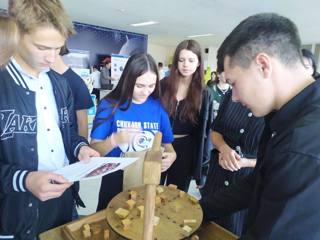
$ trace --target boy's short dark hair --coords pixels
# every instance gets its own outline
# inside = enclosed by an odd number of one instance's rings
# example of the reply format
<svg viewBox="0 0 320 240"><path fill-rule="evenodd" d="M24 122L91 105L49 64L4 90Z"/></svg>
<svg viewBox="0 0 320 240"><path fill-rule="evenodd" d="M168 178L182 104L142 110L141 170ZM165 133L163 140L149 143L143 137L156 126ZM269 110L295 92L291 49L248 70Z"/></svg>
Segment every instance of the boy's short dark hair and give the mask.
<svg viewBox="0 0 320 240"><path fill-rule="evenodd" d="M297 28L293 22L287 18L273 13L263 13L251 16L241 22L227 37L222 44L218 51L218 70L221 69L221 62L223 63L225 56L229 56L231 59L231 64L236 62L239 65L246 68L249 67L252 61L259 53L264 52L271 56L276 57L285 65L293 65L302 59L300 52L301 46L301 42Z"/></svg>

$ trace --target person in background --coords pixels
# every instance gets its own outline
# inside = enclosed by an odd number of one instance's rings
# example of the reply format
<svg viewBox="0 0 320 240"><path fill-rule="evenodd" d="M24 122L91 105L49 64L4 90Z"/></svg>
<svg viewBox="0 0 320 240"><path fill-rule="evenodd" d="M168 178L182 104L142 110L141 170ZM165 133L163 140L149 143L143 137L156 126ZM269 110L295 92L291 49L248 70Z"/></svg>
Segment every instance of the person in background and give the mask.
<svg viewBox="0 0 320 240"><path fill-rule="evenodd" d="M320 217L320 144L318 140L320 133L320 81L316 81L307 72L302 60L301 47L301 42L296 25L288 18L272 13L264 13L251 16L242 21L227 37L218 50L219 58L223 59L225 76L227 81L232 87L232 100L248 107L255 117L265 117L265 127L260 141L256 165L252 173L237 182L219 191L204 197L200 201L206 219L212 220L249 207L247 222L243 234L239 239L267 239L271 240L286 239L302 240L307 239L320 239L319 221Z"/></svg>
<svg viewBox="0 0 320 240"><path fill-rule="evenodd" d="M203 171L210 158L210 151L208 142L209 140L210 126L213 119L213 102L211 92L206 88L204 88L203 69L203 59L200 46L195 40L185 40L178 44L174 54L170 76L161 81L161 89L163 94L161 98L163 105L169 114L174 135L174 139L173 146L177 154L177 158L170 169L162 174L161 184L175 184L180 189L187 192L192 178L194 178L199 186L203 186L204 176Z"/></svg>
<svg viewBox="0 0 320 240"><path fill-rule="evenodd" d="M320 74L317 71L317 66L314 55L313 54L310 50L306 49L303 49L301 50L303 58L303 62L306 68L310 75L316 79L320 78Z"/></svg>
<svg viewBox="0 0 320 240"><path fill-rule="evenodd" d="M256 118L249 109L239 103L233 102L231 98L232 94L231 90L226 82L225 78L222 58L218 58L218 66L217 71L220 78L220 82L224 81L227 86L227 93L223 96L223 100L218 108L217 115L213 122L210 135L213 146L207 179L205 185L201 190L201 194L204 199L207 195L211 195L232 184L234 184L249 174L255 166L259 141L264 127L264 122L263 118ZM241 235L247 216L247 211L243 210L216 220L215 222L237 235Z"/></svg>
<svg viewBox="0 0 320 240"><path fill-rule="evenodd" d="M104 89L111 89L112 87L112 80L116 80L115 79L111 77L111 58L106 58L103 62L104 65L103 66L101 69L100 80L101 88Z"/></svg>
<svg viewBox="0 0 320 240"><path fill-rule="evenodd" d="M93 124L93 128L91 134L91 145L104 156L113 157L119 157L123 152L142 151L148 149L152 146L155 133L159 131L162 133L162 142L164 149L162 164L162 171L167 170L175 160L176 156L175 152L171 144L173 137L168 115L160 103L159 79L156 64L150 55L141 53L132 55L127 62L118 84L115 89L100 101ZM122 191L123 177L123 170L104 176L102 180L99 195L99 200L97 210L101 210L107 207L112 198Z"/></svg>
<svg viewBox="0 0 320 240"><path fill-rule="evenodd" d="M207 85L210 89L212 92L213 98L213 102L214 120L217 116L220 105L223 100L223 99L227 92L231 91L230 85L227 83L226 82L224 74L224 72L220 72L220 74L217 69L217 75L215 79L212 81L211 79L207 84ZM214 76L214 72L213 71L211 75L212 77Z"/></svg>
<svg viewBox="0 0 320 240"><path fill-rule="evenodd" d="M159 79L161 80L165 77L165 73L163 67L163 63L162 62L158 62L158 67Z"/></svg>
<svg viewBox="0 0 320 240"><path fill-rule="evenodd" d="M93 89L92 94L96 95L96 98L97 104L100 100L100 91L101 87L100 78L101 73L100 72L98 66L94 65L92 68L92 70L91 74L90 74L93 79Z"/></svg>
<svg viewBox="0 0 320 240"><path fill-rule="evenodd" d="M165 73L165 77L168 77L170 75L172 64L170 64L172 63L168 64L168 69Z"/></svg>
<svg viewBox="0 0 320 240"><path fill-rule="evenodd" d="M4 69L0 70L0 124L1 139L0 144L0 239L28 240L37 239L39 233L71 221L74 202L81 203L76 187L78 185L67 181L62 175L55 174L54 171L79 160L87 160L92 156L99 156L99 153L89 147L87 140L77 134L73 121L73 100L71 91L64 78L50 69L50 65L54 63L67 38L74 32L73 26L62 6L58 0L17 0L9 2L9 15L15 20L19 30L20 37L19 42L10 61Z"/></svg>
<svg viewBox="0 0 320 240"><path fill-rule="evenodd" d="M0 15L0 64L0 68L4 67L9 61L16 49L18 45L19 39L19 32L15 21L8 16L2 15Z"/></svg>
<svg viewBox="0 0 320 240"><path fill-rule="evenodd" d="M51 66L52 69L63 76L67 81L71 89L72 93L74 99L75 121L79 135L85 137L87 140L88 136L88 117L87 110L93 106L93 102L91 96L87 87L85 83L79 75L72 70L69 66L65 64L61 57L69 53L69 51L65 44L60 51L60 55L57 57L55 62Z"/></svg>

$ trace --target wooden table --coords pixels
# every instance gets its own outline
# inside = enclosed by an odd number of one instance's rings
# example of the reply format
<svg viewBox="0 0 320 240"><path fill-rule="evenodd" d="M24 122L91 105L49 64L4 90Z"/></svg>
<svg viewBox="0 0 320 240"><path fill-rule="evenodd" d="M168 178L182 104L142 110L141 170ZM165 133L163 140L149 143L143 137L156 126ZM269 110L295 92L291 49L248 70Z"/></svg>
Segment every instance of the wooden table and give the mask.
<svg viewBox="0 0 320 240"><path fill-rule="evenodd" d="M236 236L220 226L214 223L204 223L196 233L199 237L200 240L233 240L237 239L237 236ZM66 225L63 225L56 228L47 231L41 234L40 235L40 240L66 240L66 238L64 238L62 232L62 228ZM84 219L88 217L92 217L94 214L91 215L84 218ZM83 218L81 219L75 221L79 221L83 220ZM113 238L109 240L117 240Z"/></svg>

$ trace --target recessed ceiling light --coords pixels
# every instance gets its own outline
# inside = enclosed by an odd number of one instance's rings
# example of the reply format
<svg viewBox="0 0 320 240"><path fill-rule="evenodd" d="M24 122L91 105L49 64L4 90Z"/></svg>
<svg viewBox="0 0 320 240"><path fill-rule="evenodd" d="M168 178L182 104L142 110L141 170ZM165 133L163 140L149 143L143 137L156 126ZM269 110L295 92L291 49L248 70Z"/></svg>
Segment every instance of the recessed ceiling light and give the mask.
<svg viewBox="0 0 320 240"><path fill-rule="evenodd" d="M120 8L116 10L119 12L124 13L125 11L125 9L124 8Z"/></svg>
<svg viewBox="0 0 320 240"><path fill-rule="evenodd" d="M186 37L191 38L204 37L212 36L215 34L209 33L208 34L204 34L192 35Z"/></svg>
<svg viewBox="0 0 320 240"><path fill-rule="evenodd" d="M146 21L148 22L144 22L138 23L130 24L131 26L136 27L144 26L157 24L160 22L152 21Z"/></svg>

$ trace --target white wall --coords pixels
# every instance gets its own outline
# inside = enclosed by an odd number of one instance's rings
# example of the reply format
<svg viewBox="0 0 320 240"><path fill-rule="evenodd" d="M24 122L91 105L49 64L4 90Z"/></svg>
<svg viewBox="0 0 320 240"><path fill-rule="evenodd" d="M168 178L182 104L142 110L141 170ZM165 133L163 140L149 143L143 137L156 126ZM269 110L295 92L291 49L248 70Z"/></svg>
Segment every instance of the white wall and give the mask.
<svg viewBox="0 0 320 240"><path fill-rule="evenodd" d="M318 69L317 70L319 73L320 61L320 43L307 43L309 44L304 44L303 43L302 48L306 48L308 49L314 54Z"/></svg>
<svg viewBox="0 0 320 240"><path fill-rule="evenodd" d="M174 53L175 47L171 47L163 46L156 44L150 43L149 41L148 46L148 48L147 52L155 59L156 63L161 62L166 66L168 65L168 60L169 62L170 57L172 57Z"/></svg>
<svg viewBox="0 0 320 240"><path fill-rule="evenodd" d="M206 67L209 66L210 66L211 70L214 71L216 70L217 60L216 61L216 56L218 48L219 47L213 46L208 47L209 50L208 53L203 52L204 58L204 69L208 68Z"/></svg>

